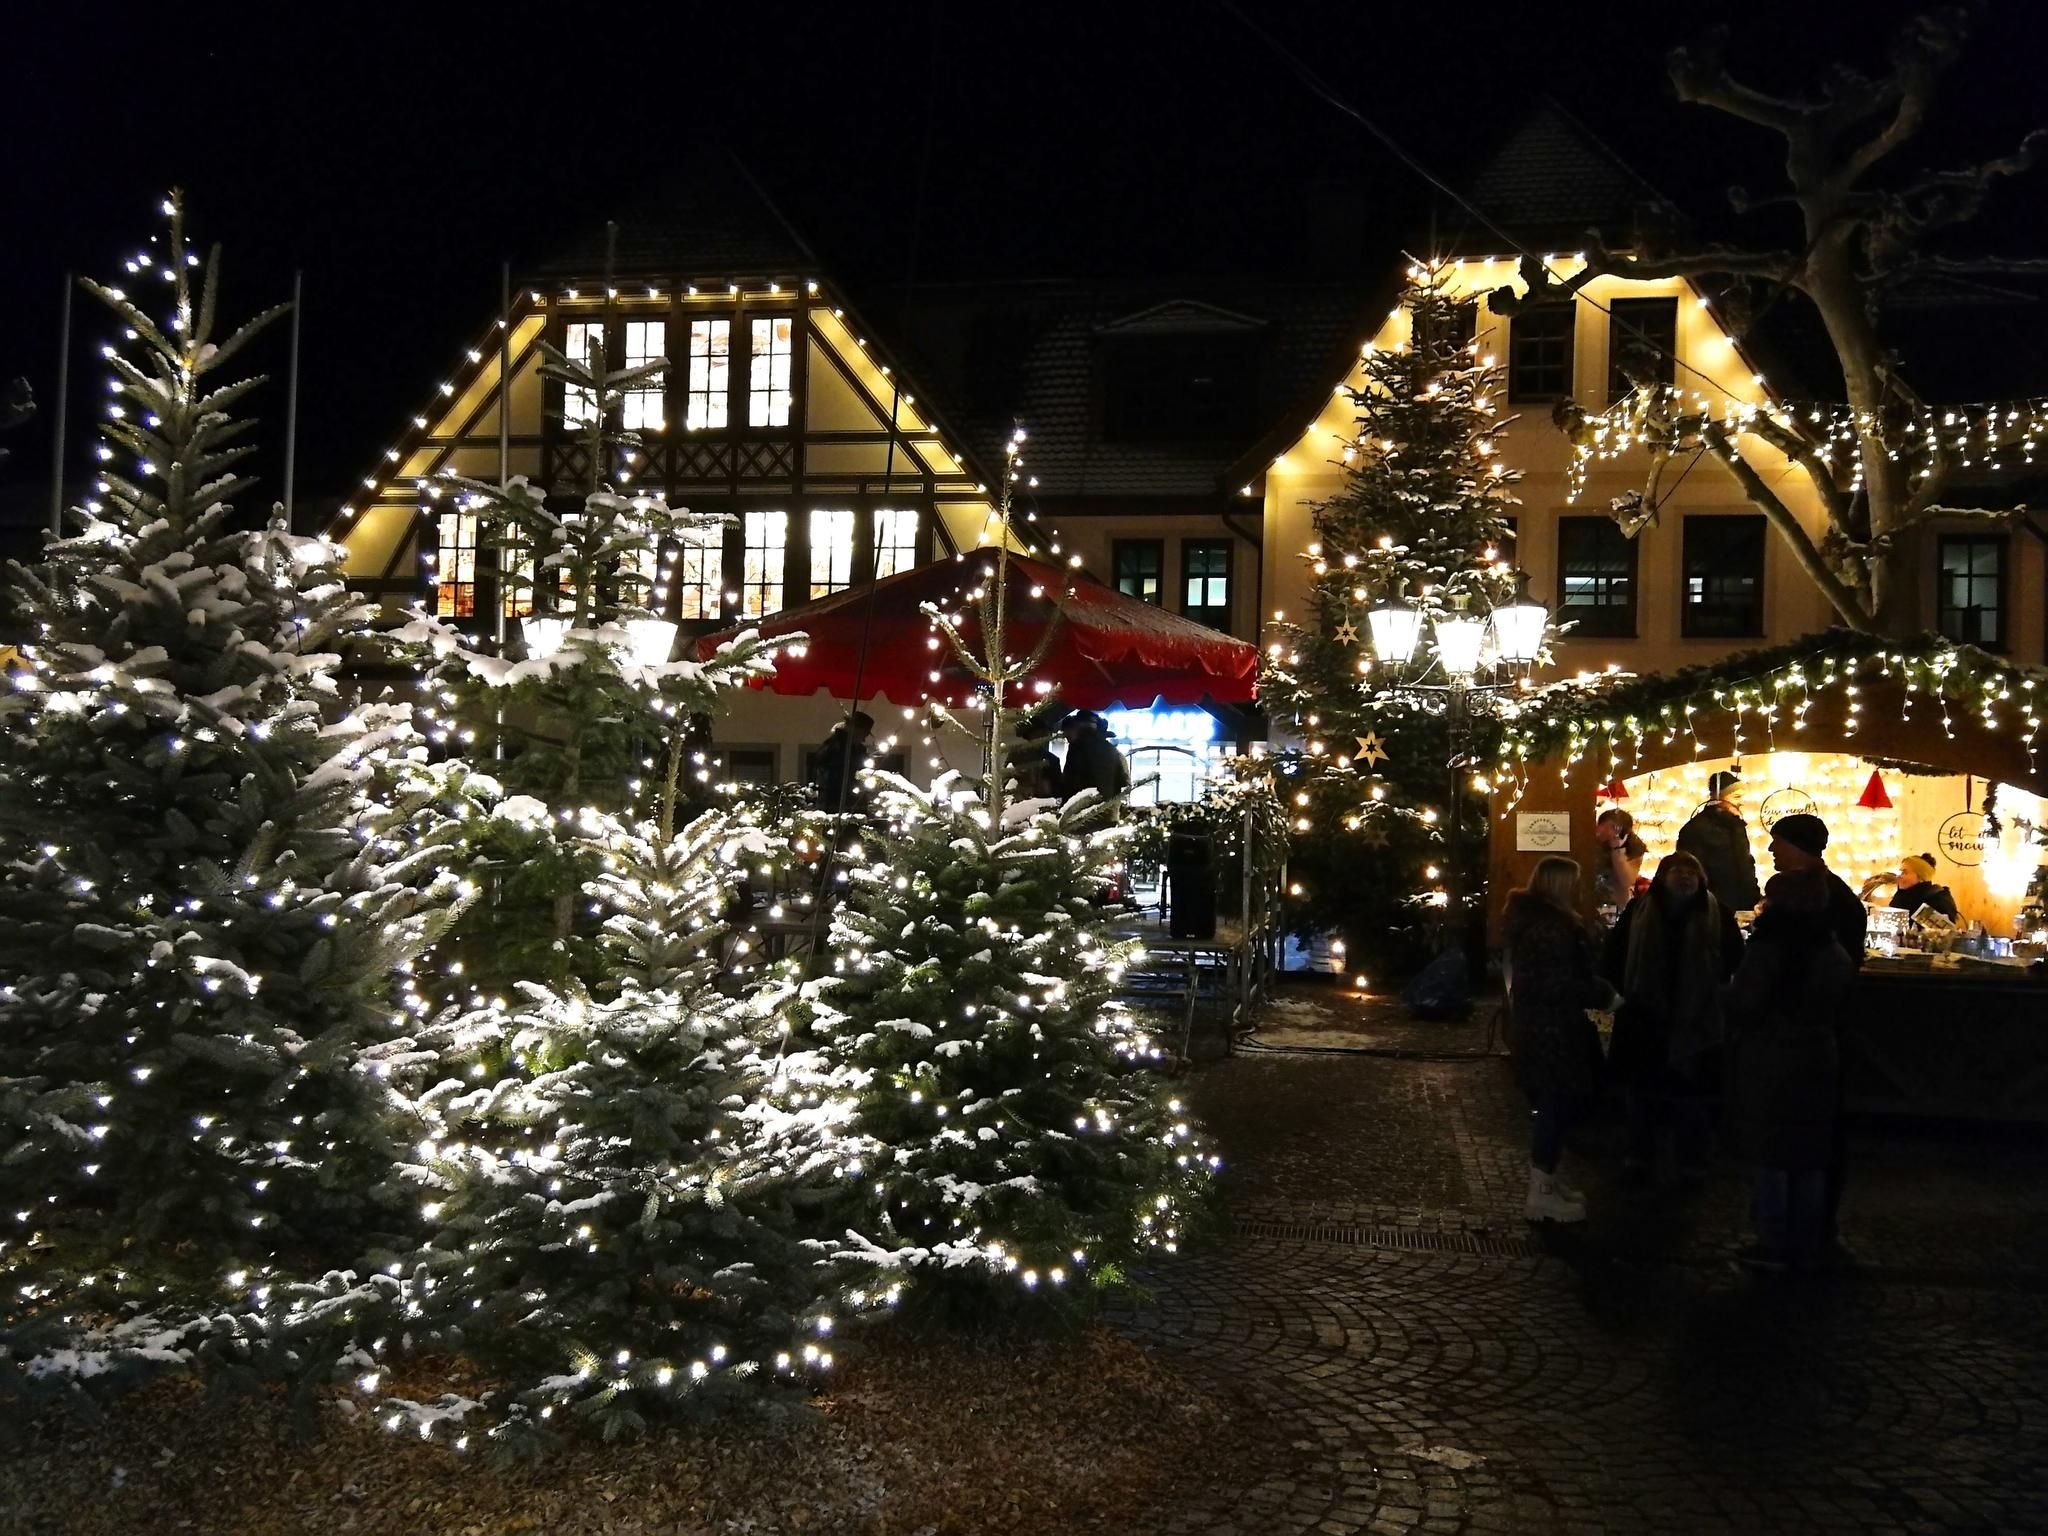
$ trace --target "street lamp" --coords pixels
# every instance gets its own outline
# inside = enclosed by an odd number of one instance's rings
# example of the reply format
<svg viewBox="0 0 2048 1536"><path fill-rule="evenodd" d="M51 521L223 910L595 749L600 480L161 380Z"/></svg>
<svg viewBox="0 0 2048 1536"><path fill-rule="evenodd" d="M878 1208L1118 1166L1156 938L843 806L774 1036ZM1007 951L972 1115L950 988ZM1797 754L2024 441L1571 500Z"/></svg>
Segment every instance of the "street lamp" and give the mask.
<svg viewBox="0 0 2048 1536"><path fill-rule="evenodd" d="M1424 609L1393 594L1367 612L1372 649L1382 671L1374 680L1379 692L1404 699L1445 719L1448 737L1449 819L1445 840L1444 883L1447 908L1455 915L1461 900L1461 874L1458 841L1462 772L1469 768L1473 716L1498 711L1542 657L1549 626L1549 611L1527 595L1525 574L1517 573L1515 597L1483 613L1473 611L1469 592L1445 593L1427 615L1430 643L1423 646Z"/></svg>

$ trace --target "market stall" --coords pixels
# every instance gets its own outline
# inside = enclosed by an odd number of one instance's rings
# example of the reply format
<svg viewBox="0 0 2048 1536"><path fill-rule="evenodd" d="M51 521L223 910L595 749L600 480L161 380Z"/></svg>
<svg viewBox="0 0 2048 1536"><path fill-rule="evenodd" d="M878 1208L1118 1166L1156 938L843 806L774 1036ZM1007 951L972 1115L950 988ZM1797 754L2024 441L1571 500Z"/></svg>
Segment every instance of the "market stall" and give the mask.
<svg viewBox="0 0 2048 1536"><path fill-rule="evenodd" d="M1829 864L1855 888L1925 853L1957 905L1956 923L1918 922L1890 907L1891 883L1871 884L1872 935L1843 1029L1849 1106L1868 1112L2048 1122L2048 932L2033 900L2048 815L2048 743L2039 740L2048 679L1978 651L1931 641L1905 646L1832 635L1689 674L1567 687L1507 733L1493 776L1489 909L1496 924L1506 897L1546 854L1570 855L1590 872L1599 856L1596 819L1610 805L1628 809L1648 849L1642 872L1649 875L1707 796L1710 774L1735 767L1742 773L1741 807L1760 879L1769 879L1768 826L1782 815L1811 810L1830 826Z"/></svg>

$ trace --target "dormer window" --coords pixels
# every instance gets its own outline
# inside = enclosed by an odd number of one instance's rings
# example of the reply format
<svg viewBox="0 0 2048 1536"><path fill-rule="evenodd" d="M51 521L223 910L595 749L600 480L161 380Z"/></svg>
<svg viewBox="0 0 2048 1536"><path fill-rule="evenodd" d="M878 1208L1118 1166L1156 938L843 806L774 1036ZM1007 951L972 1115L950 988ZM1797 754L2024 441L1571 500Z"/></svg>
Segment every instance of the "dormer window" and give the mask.
<svg viewBox="0 0 2048 1536"><path fill-rule="evenodd" d="M731 321L726 319L698 319L690 322L685 424L688 431L719 430L729 425Z"/></svg>

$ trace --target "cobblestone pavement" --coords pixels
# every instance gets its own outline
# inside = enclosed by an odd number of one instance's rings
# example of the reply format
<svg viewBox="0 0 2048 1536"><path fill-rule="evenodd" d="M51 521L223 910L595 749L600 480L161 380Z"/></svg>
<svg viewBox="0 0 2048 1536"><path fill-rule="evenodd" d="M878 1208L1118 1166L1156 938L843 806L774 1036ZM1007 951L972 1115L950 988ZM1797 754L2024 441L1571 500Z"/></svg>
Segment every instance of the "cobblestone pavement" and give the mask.
<svg viewBox="0 0 2048 1536"><path fill-rule="evenodd" d="M1613 1126L1590 1125L1567 1168L1587 1186L1592 1218L1582 1227L1530 1229L1518 1216L1525 1177L1523 1109L1501 1060L1269 1054L1239 1056L1194 1074L1189 1091L1229 1156L1230 1237L1148 1277L1151 1297L1117 1316L1126 1332L1228 1382L1286 1452L1259 1484L1161 1515L1159 1529L1175 1533L1385 1532L2048 1532L2048 1146L2016 1138L1869 1127L1855 1135L1843 1225L1855 1264L1817 1279L1750 1277L1729 1260L1744 1235L1742 1178L1729 1168L1691 1202L1667 1188L1625 1192L1601 1175L1612 1160Z"/></svg>

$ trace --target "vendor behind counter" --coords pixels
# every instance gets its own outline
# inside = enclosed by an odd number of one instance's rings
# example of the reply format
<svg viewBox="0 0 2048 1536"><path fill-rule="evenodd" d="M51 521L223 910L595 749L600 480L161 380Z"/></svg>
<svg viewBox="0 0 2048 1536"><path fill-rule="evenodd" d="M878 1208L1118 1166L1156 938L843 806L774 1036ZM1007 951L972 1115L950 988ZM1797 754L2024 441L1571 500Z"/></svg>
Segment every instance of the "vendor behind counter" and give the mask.
<svg viewBox="0 0 2048 1536"><path fill-rule="evenodd" d="M1860 893L1866 900L1888 883L1896 888L1887 905L1892 909L1915 913L1928 906L1953 922L1960 922L1959 910L1953 895L1947 887L1935 881L1936 866L1930 854L1906 856L1897 872L1879 874L1864 882Z"/></svg>

